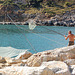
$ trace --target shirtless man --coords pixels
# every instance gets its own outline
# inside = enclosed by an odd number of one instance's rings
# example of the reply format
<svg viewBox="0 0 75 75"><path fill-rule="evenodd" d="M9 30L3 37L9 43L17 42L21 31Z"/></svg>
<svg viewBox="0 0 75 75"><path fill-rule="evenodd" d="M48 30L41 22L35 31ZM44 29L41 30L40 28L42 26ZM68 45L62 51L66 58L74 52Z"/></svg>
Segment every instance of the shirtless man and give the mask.
<svg viewBox="0 0 75 75"><path fill-rule="evenodd" d="M69 42L68 46L74 45L74 37L75 39L74 33L73 35L71 31L68 31L68 36L67 37L64 35L66 41L69 37Z"/></svg>

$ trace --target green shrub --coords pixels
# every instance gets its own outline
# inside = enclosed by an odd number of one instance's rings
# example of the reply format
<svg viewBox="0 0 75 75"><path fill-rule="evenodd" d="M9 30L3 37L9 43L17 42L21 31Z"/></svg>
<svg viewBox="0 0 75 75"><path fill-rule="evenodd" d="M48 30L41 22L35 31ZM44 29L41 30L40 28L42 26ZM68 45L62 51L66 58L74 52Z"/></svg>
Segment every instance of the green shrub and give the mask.
<svg viewBox="0 0 75 75"><path fill-rule="evenodd" d="M0 5L1 4L5 1L0 1Z"/></svg>
<svg viewBox="0 0 75 75"><path fill-rule="evenodd" d="M52 1L48 1L47 4L49 7L54 7L55 5L56 4Z"/></svg>
<svg viewBox="0 0 75 75"><path fill-rule="evenodd" d="M66 6L70 6L70 3L69 2L65 2L64 6L65 5Z"/></svg>

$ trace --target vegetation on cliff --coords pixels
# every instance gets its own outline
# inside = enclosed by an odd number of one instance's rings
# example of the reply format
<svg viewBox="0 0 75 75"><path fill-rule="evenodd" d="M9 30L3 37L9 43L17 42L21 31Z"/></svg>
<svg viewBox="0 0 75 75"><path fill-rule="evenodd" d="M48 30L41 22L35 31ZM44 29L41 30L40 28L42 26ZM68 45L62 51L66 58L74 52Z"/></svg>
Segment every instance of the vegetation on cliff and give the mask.
<svg viewBox="0 0 75 75"><path fill-rule="evenodd" d="M62 14L66 12L67 11L75 10L75 1L73 0L0 0L0 16L3 16L5 13L6 12L10 14L12 13L14 15L15 13L17 18L21 18L22 20L22 18L21 14L25 13L26 14L37 14L35 13L43 14L47 17L45 18L49 18L56 15L57 14Z"/></svg>

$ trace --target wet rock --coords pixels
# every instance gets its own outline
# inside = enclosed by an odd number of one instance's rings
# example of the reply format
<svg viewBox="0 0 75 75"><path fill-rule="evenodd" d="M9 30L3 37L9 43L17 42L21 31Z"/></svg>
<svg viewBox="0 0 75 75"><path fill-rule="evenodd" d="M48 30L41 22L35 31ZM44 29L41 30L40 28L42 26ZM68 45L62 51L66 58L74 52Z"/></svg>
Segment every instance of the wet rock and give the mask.
<svg viewBox="0 0 75 75"><path fill-rule="evenodd" d="M48 21L44 21L43 20L42 25L44 25L48 26Z"/></svg>
<svg viewBox="0 0 75 75"><path fill-rule="evenodd" d="M30 23L26 22L22 25L30 25L28 24Z"/></svg>
<svg viewBox="0 0 75 75"><path fill-rule="evenodd" d="M12 22L8 23L8 25L15 25L15 23L10 23Z"/></svg>

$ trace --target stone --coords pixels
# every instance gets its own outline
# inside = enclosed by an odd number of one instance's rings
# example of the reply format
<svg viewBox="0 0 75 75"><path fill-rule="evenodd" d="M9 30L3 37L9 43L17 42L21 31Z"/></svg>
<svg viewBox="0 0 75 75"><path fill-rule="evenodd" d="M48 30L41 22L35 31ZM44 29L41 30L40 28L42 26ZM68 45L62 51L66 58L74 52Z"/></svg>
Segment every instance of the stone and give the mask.
<svg viewBox="0 0 75 75"><path fill-rule="evenodd" d="M6 63L6 62L5 58L0 56L0 63Z"/></svg>
<svg viewBox="0 0 75 75"><path fill-rule="evenodd" d="M64 61L67 65L75 65L75 59L68 59Z"/></svg>
<svg viewBox="0 0 75 75"><path fill-rule="evenodd" d="M71 74L71 75L75 75L75 68L74 68Z"/></svg>
<svg viewBox="0 0 75 75"><path fill-rule="evenodd" d="M6 67L2 69L0 69L0 73L3 75L5 74L6 75L71 75L69 71L68 67L64 62L58 61L50 61L48 62L43 62L41 66L37 67L33 67L21 66L15 66L15 65L8 67Z"/></svg>
<svg viewBox="0 0 75 75"><path fill-rule="evenodd" d="M54 75L52 71L46 67L21 67L15 66L17 67L13 66L10 66L12 67L7 67L3 69L0 69L0 73L3 75L3 74L8 75L50 75L48 74Z"/></svg>
<svg viewBox="0 0 75 75"><path fill-rule="evenodd" d="M10 57L5 57L6 62L10 65L14 64L21 63L21 60L20 59L8 58Z"/></svg>
<svg viewBox="0 0 75 75"><path fill-rule="evenodd" d="M50 20L49 19L48 24L49 26L53 26L54 25L52 21Z"/></svg>
<svg viewBox="0 0 75 75"><path fill-rule="evenodd" d="M30 23L26 22L22 25L30 25L28 24Z"/></svg>
<svg viewBox="0 0 75 75"><path fill-rule="evenodd" d="M54 75L71 75L69 71L69 69L67 65L63 62L59 61L51 61L47 62L43 62L41 66L45 66L49 68L49 69L53 71Z"/></svg>
<svg viewBox="0 0 75 75"><path fill-rule="evenodd" d="M48 61L46 62L54 60L59 61L64 61L68 59L75 59L75 44L74 46L70 46L61 48L59 48L52 50L42 52L36 53L38 54L33 54L32 56L27 59L27 62L28 66L39 66L43 63L41 62Z"/></svg>
<svg viewBox="0 0 75 75"><path fill-rule="evenodd" d="M75 75L75 65L70 65L69 68L71 75Z"/></svg>
<svg viewBox="0 0 75 75"><path fill-rule="evenodd" d="M15 59L21 59L21 60L29 58L29 57L33 54L28 51L26 49L25 52L19 54Z"/></svg>

